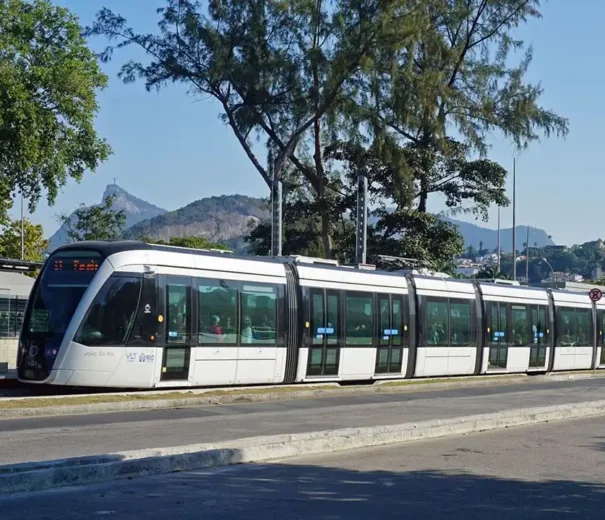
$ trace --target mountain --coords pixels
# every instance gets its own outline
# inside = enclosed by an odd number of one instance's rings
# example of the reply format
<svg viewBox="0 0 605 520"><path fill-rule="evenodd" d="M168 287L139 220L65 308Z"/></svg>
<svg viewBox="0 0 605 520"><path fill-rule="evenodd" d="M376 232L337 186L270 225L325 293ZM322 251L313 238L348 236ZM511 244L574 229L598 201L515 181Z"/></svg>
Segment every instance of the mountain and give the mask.
<svg viewBox="0 0 605 520"><path fill-rule="evenodd" d="M464 238L465 247L473 246L475 249L479 249L481 241L484 248L491 251L497 248L498 236L497 230L485 228L474 224L453 219L446 217L442 219L455 225ZM529 243L531 247L535 244L540 248L555 244L546 231L529 226ZM512 252L512 228L501 228L501 249L505 252ZM523 244L527 241L527 226L516 226L516 246L517 250L523 250Z"/></svg>
<svg viewBox="0 0 605 520"><path fill-rule="evenodd" d="M102 200L109 195L115 195L115 207L126 212L126 225L125 238L134 239L145 237L167 241L174 237L201 236L213 242L222 243L240 253L245 251L243 238L248 232L250 223L257 223L270 217L270 212L266 200L240 195L230 195L216 196L200 199L174 211L167 211L134 196L118 186L114 184L106 187ZM446 217L441 218L457 226L463 236L466 248L472 245L476 250L483 242L483 247L493 251L497 246L497 231ZM555 244L542 229L530 228L530 245L537 243L538 247ZM67 231L63 225L51 238L51 250L67 242ZM501 231L502 251L512 251L512 230L508 228ZM521 250L526 239L527 227L517 226L517 249Z"/></svg>
<svg viewBox="0 0 605 520"><path fill-rule="evenodd" d="M498 238L498 231L467 222L461 221L444 216L440 216L443 220L456 226L462 235L464 240L465 248L472 246L476 249L480 248L481 242L484 249L493 250L497 248ZM529 226L529 242L532 247L536 244L540 248L555 244L546 231ZM501 228L501 250L504 252L512 252L512 228ZM516 246L517 250L523 250L523 245L527 239L527 226L516 226L517 243ZM375 223L376 218L370 217L368 220L370 224Z"/></svg>
<svg viewBox="0 0 605 520"><path fill-rule="evenodd" d="M224 195L200 199L182 208L142 221L131 227L125 233L125 238L136 239L140 237L145 237L167 241L172 237L201 236L213 242L219 242L239 251L243 246L243 236L247 234L249 223L257 223L269 217L270 213L265 200L241 195Z"/></svg>
<svg viewBox="0 0 605 520"><path fill-rule="evenodd" d="M149 203L132 195L122 188L115 184L112 184L107 186L100 201L104 201L107 196L114 195L114 207L117 211L124 210L126 215L126 229L144 220L150 219L159 215L166 213L166 210ZM63 225L50 237L49 251L53 250L69 241L68 236L67 226ZM74 212L69 217L73 218Z"/></svg>

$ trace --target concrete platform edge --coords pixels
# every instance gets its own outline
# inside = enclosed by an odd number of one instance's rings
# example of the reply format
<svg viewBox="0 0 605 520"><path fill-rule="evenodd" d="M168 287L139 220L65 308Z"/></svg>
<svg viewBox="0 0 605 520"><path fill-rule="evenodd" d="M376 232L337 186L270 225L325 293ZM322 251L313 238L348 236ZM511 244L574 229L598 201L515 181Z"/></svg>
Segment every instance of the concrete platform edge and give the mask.
<svg viewBox="0 0 605 520"><path fill-rule="evenodd" d="M371 385L348 386L329 389L323 388L308 388L304 386L291 391L262 392L236 393L242 389L234 388L234 393L220 389L226 393L219 395L204 395L203 391L193 397L188 389L182 389L183 398L162 399L161 393L157 394L157 399L137 399L137 394L104 394L102 395L125 395L133 400L70 405L59 404L39 407L27 407L27 399L39 399L35 397L8 397L3 399L20 402L22 406L0 410L0 420L4 419L118 412L204 406L214 406L245 403L252 403L360 395L405 393L498 385L502 386L521 382L537 384L556 381L570 381L605 377L605 372L581 372L526 376L526 374L502 376L498 375L476 376L476 378L461 378L448 381L413 383L406 385L387 385L393 381L381 381ZM71 397L79 398L84 396L59 396L58 401ZM217 391L210 389L205 392Z"/></svg>
<svg viewBox="0 0 605 520"><path fill-rule="evenodd" d="M114 480L202 469L236 464L268 461L303 455L324 453L472 433L560 420L605 415L605 400L511 410L499 413L485 414L394 425L357 428L246 438L227 442L121 452L99 456L6 466L0 466L0 493L9 493L33 491Z"/></svg>

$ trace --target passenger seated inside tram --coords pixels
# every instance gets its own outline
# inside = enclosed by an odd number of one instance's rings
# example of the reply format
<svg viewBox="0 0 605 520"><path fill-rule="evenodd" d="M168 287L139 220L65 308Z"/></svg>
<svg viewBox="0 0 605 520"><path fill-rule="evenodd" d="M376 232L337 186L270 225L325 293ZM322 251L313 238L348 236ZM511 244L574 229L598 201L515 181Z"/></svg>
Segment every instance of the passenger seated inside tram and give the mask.
<svg viewBox="0 0 605 520"><path fill-rule="evenodd" d="M429 327L427 340L428 344L436 345L440 345L446 343L446 332L443 324L439 322L439 316L437 310L432 310L430 321L431 323Z"/></svg>
<svg viewBox="0 0 605 520"><path fill-rule="evenodd" d="M212 334L219 335L223 335L223 330L221 326L219 325L220 321L220 318L216 315L212 315L210 320L211 324L208 329L208 332Z"/></svg>
<svg viewBox="0 0 605 520"><path fill-rule="evenodd" d="M514 345L517 346L522 346L526 344L527 342L525 338L525 332L523 331L515 331L514 340Z"/></svg>
<svg viewBox="0 0 605 520"><path fill-rule="evenodd" d="M251 320L249 316L244 316L242 324L242 334L241 332L242 339L242 343L252 343L254 332L253 334L252 324Z"/></svg>

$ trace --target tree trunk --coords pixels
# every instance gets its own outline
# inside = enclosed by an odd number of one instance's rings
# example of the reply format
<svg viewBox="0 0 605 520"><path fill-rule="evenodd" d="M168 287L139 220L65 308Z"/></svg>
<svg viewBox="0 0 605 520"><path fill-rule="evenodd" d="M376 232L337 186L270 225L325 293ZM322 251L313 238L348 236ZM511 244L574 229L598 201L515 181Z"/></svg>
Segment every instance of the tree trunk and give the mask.
<svg viewBox="0 0 605 520"><path fill-rule="evenodd" d="M426 178L423 174L421 177L420 183L419 204L417 209L419 212L426 213L427 211L428 187Z"/></svg>
<svg viewBox="0 0 605 520"><path fill-rule="evenodd" d="M326 259L333 259L333 249L331 233L331 225L329 212L327 206L323 203L320 211L322 232L321 231L322 244L324 251L324 255Z"/></svg>
<svg viewBox="0 0 605 520"><path fill-rule="evenodd" d="M331 230L330 213L326 197L325 180L325 170L323 165L323 161L321 145L321 129L319 108L320 104L319 72L316 60L312 61L315 102L315 119L313 124L314 140L314 158L317 181L317 196L320 210L322 243L325 259L332 259L333 253ZM319 41L322 0L316 0L316 9L317 17L314 35L313 47L317 48Z"/></svg>
<svg viewBox="0 0 605 520"><path fill-rule="evenodd" d="M422 165L422 170L420 173L420 187L418 211L422 213L427 213L427 202L429 190L429 176L433 165L429 164L429 160L427 156L423 155L421 163ZM421 143L425 153L430 148L431 142L431 134L429 130L425 128L423 134Z"/></svg>

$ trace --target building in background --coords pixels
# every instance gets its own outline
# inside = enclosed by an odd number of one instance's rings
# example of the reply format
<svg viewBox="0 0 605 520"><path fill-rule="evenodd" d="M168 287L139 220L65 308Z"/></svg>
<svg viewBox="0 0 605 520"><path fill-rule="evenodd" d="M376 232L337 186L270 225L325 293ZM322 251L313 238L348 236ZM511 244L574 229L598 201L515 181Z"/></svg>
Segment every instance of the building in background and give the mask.
<svg viewBox="0 0 605 520"><path fill-rule="evenodd" d="M0 271L0 379L16 376L16 366L18 339L28 298L34 283L35 279L18 272L6 272Z"/></svg>

